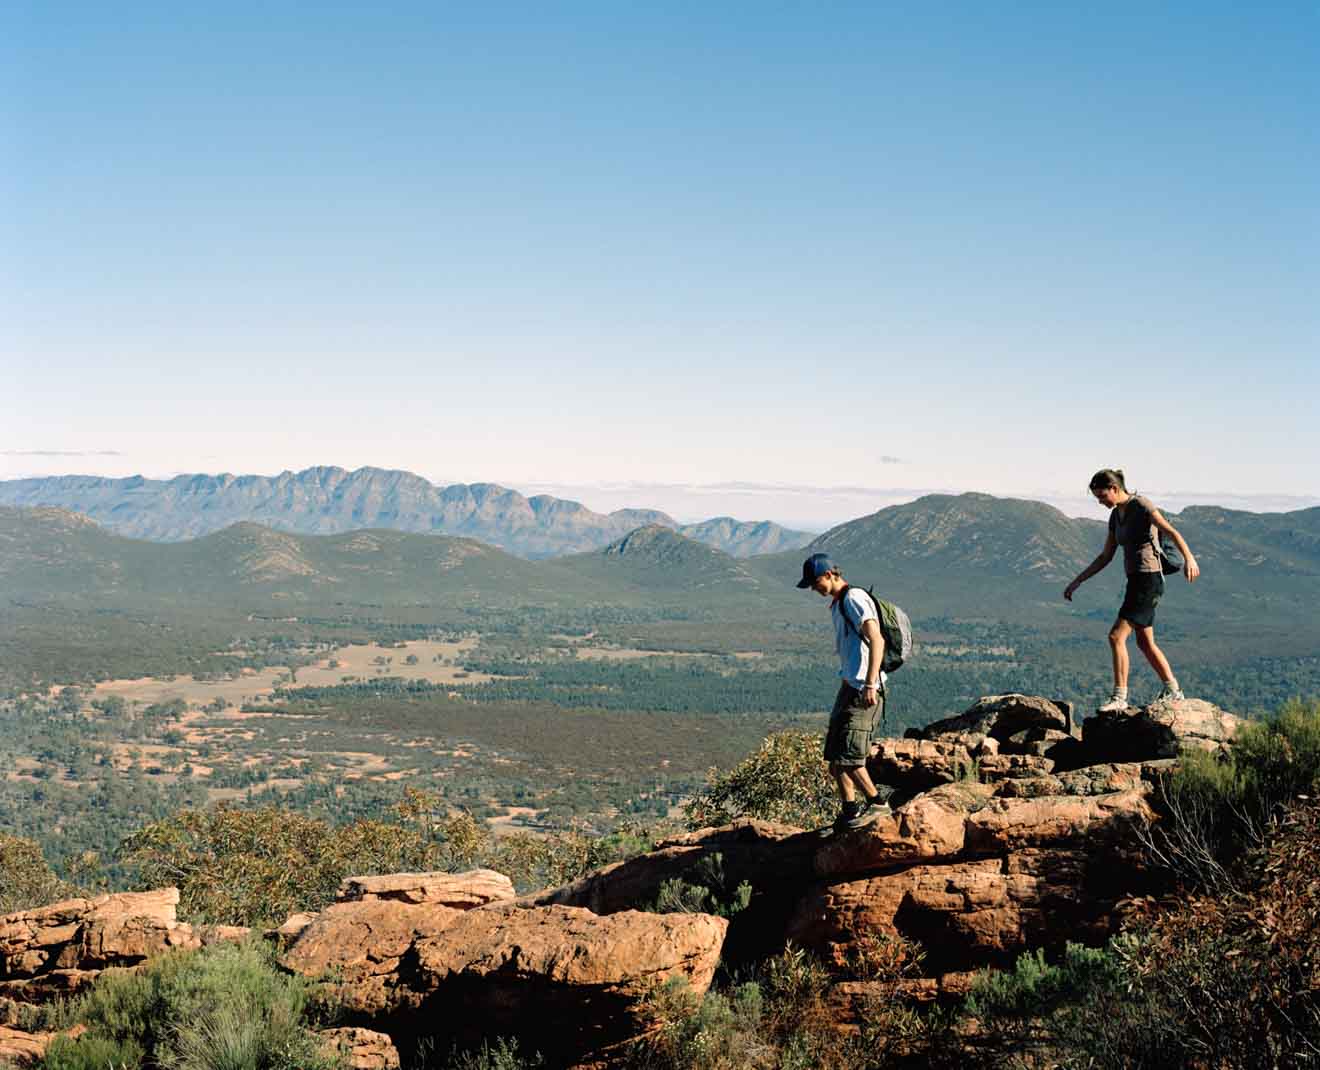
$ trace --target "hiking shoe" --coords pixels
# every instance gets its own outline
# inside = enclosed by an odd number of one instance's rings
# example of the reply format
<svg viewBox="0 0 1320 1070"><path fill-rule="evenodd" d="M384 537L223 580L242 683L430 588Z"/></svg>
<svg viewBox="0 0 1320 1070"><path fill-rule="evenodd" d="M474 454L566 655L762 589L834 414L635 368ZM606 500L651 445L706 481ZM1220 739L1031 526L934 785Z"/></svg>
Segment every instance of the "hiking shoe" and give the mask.
<svg viewBox="0 0 1320 1070"><path fill-rule="evenodd" d="M892 812L888 803L877 797L873 799L862 799L858 804L858 812L846 821L846 827L853 829L862 827Z"/></svg>
<svg viewBox="0 0 1320 1070"><path fill-rule="evenodd" d="M1179 702L1184 700L1186 696L1181 689L1172 687L1166 684L1150 705L1166 705L1175 702Z"/></svg>
<svg viewBox="0 0 1320 1070"><path fill-rule="evenodd" d="M843 802L838 815L835 820L833 827L836 831L859 827L861 815L865 812L866 805L863 801L856 800Z"/></svg>
<svg viewBox="0 0 1320 1070"><path fill-rule="evenodd" d="M1129 704L1128 699L1115 695L1097 708L1097 713L1106 713L1121 712L1127 709Z"/></svg>

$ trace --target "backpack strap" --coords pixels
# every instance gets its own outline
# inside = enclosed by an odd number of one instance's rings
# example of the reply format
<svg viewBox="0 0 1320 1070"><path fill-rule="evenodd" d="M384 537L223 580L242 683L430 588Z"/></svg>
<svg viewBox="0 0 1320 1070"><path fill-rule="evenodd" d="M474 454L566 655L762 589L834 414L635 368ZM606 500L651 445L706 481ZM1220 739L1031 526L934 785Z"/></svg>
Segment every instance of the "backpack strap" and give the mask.
<svg viewBox="0 0 1320 1070"><path fill-rule="evenodd" d="M839 598L839 611L845 623L845 628L855 634L861 635L858 629L852 622L845 609L843 604L848 595L854 588L850 585L846 585ZM880 617L880 611L874 595L868 590L862 589L872 602L877 614L877 622Z"/></svg>

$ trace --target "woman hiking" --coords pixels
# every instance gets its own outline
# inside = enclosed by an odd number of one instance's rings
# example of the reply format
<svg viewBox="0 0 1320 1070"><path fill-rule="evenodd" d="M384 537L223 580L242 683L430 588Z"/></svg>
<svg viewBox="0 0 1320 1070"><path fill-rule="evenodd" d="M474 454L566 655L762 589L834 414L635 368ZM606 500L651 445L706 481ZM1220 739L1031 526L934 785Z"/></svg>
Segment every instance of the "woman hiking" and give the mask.
<svg viewBox="0 0 1320 1070"><path fill-rule="evenodd" d="M1155 609L1165 589L1158 538L1161 532L1170 537L1184 558L1183 574L1192 583L1200 576L1199 566L1183 537L1147 498L1127 491L1122 470L1104 469L1093 475L1088 488L1100 504L1111 510L1106 542L1101 554L1066 587L1063 597L1070 602L1078 586L1107 567L1120 545L1123 549L1127 582L1124 599L1108 636L1112 657L1114 685L1113 695L1098 708L1098 712L1112 712L1127 709L1129 665L1127 639L1135 631L1138 646L1164 685L1155 702L1179 701L1185 697L1166 658L1154 638Z"/></svg>

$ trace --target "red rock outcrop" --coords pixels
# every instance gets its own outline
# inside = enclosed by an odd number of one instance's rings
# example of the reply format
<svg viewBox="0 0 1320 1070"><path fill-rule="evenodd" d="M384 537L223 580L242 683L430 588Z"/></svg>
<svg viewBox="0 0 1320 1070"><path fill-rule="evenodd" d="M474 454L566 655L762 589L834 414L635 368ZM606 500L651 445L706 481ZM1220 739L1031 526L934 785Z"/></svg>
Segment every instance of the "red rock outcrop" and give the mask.
<svg viewBox="0 0 1320 1070"><path fill-rule="evenodd" d="M353 1020L385 1028L396 1037L439 1035L447 1042L471 1042L494 1035L519 1034L539 1051L572 1060L639 1035L646 1027L642 999L653 985L680 976L699 994L709 986L719 959L727 925L725 919L699 914L661 915L628 910L604 917L582 908L496 903L463 911L433 903L412 905L376 900L331 905L282 958L288 968L314 977L328 975L335 996Z"/></svg>
<svg viewBox="0 0 1320 1070"><path fill-rule="evenodd" d="M79 898L0 917L0 997L37 1003L83 989L106 967L133 967L169 949L201 947L212 942L242 938L249 930L231 927L195 927L176 921L179 890L171 888L138 893L117 893L89 899Z"/></svg>
<svg viewBox="0 0 1320 1070"><path fill-rule="evenodd" d="M416 904L431 903L462 910L497 902L511 900L516 896L512 881L506 876L493 870L480 868L457 874L442 872L407 873L347 878L342 882L336 896L337 903L373 900Z"/></svg>
<svg viewBox="0 0 1320 1070"><path fill-rule="evenodd" d="M1072 734L1070 706L1030 695L984 698L963 714L876 747L869 764L876 781L896 789L897 810L860 829L831 834L748 820L674 837L644 856L603 868L570 884L517 899L507 878L488 870L349 878L335 903L316 915L296 915L267 935L282 946L285 967L333 985L348 1014L348 1025L325 1040L353 1053L351 1065L376 1070L398 1067L398 1052L365 1027L385 1029L400 1046L427 1035L462 1044L501 1034L516 1036L557 1063L604 1061L648 1027L645 998L652 985L677 977L704 993L720 959L758 958L792 942L817 951L841 971L828 1001L844 1020L881 994L925 1001L964 994L975 968L1069 940L1099 941L1113 929L1117 901L1146 887L1138 829L1157 818L1150 806L1153 781L1173 767L1180 746L1223 748L1237 729L1236 718L1197 700L1087 720L1082 740ZM0 997L38 998L79 989L106 967L134 965L171 947L195 947L242 931L194 929L175 920L176 890L72 901L0 918ZM859 936L898 935L923 946L923 973L895 985L849 980L844 971ZM752 887L751 903L731 920L700 914L654 914L635 909L655 902L666 882L677 878L708 885L715 878L727 894L744 881Z"/></svg>

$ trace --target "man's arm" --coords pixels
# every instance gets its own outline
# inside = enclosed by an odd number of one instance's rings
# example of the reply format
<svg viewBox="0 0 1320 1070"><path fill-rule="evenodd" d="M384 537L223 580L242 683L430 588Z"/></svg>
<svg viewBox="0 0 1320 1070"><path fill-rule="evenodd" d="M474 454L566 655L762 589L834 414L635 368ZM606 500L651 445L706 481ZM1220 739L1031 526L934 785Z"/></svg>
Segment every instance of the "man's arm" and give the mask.
<svg viewBox="0 0 1320 1070"><path fill-rule="evenodd" d="M1107 536L1105 546L1101 552L1067 587L1064 592L1064 599L1071 601L1074 592L1085 581L1104 569L1114 557L1117 547L1115 536L1111 530Z"/></svg>
<svg viewBox="0 0 1320 1070"><path fill-rule="evenodd" d="M863 639L867 643L869 650L867 677L863 692L868 706L875 706L879 700L879 682L880 668L885 649L885 643L877 621L872 618L863 621L860 633Z"/></svg>

